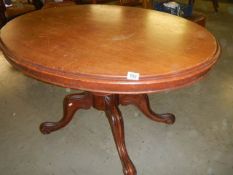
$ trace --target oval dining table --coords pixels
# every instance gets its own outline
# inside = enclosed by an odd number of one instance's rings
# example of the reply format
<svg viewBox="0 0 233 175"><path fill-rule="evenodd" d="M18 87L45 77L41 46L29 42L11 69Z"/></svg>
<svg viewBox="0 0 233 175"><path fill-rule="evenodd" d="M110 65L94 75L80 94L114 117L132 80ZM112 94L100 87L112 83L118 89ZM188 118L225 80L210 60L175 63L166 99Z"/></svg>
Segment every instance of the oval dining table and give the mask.
<svg viewBox="0 0 233 175"><path fill-rule="evenodd" d="M63 7L44 9L21 16L9 22L1 29L0 40L0 46L7 60L16 68L28 76L51 84L84 91L80 93L67 95L64 99L64 115L58 122L45 122L40 125L40 130L44 135L65 127L71 120L77 110L93 108L104 111L109 122L125 175L137 175L136 169L127 152L125 141L123 119L118 105L134 105L149 119L167 124L173 124L176 118L172 113L159 114L152 111L149 104L148 94L180 88L191 84L201 79L215 64L220 54L220 47L214 36L204 28L185 19L168 14L139 8L107 5L77 5Z"/></svg>

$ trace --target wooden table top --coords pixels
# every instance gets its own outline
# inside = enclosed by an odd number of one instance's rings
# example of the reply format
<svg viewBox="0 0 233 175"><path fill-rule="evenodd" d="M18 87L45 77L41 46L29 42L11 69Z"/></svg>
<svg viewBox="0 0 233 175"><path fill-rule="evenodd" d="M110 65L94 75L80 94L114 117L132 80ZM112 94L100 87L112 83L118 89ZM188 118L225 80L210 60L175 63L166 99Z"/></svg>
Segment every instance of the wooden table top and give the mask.
<svg viewBox="0 0 233 175"><path fill-rule="evenodd" d="M108 93L147 93L161 91L181 87L192 83L201 78L213 65L219 56L220 48L213 35L204 28L185 19L164 13L139 8L104 5L76 5L64 7L46 9L30 13L17 18L11 21L1 29L1 40L0 45L5 55L9 62L26 74L42 81L65 87L90 91ZM127 80L127 74L129 71L139 73L139 80Z"/></svg>

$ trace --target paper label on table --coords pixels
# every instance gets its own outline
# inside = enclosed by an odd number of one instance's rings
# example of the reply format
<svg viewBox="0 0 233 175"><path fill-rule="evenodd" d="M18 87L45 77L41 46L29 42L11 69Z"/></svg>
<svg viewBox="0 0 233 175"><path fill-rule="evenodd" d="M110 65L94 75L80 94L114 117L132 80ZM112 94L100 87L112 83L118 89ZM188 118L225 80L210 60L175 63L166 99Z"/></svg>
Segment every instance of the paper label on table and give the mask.
<svg viewBox="0 0 233 175"><path fill-rule="evenodd" d="M139 78L140 74L138 73L132 72L128 72L127 75L127 79L130 80L139 80Z"/></svg>

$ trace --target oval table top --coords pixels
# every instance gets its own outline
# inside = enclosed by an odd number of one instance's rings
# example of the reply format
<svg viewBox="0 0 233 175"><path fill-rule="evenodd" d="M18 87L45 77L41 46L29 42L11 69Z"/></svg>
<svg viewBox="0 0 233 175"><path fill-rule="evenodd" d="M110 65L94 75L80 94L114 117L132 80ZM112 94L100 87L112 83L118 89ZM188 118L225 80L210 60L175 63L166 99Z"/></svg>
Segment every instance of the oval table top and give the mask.
<svg viewBox="0 0 233 175"><path fill-rule="evenodd" d="M7 24L1 29L1 40L0 45L7 60L16 67L26 74L37 79L60 86L89 91L108 93L121 93L125 94L134 93L147 93L161 91L181 87L193 83L202 77L213 65L219 57L220 49L218 44L213 35L204 28L196 24L185 19L168 14L140 8L105 5L77 5L71 6L45 9L34 12L18 17ZM139 74L139 80L133 80L127 79L128 72L134 72Z"/></svg>

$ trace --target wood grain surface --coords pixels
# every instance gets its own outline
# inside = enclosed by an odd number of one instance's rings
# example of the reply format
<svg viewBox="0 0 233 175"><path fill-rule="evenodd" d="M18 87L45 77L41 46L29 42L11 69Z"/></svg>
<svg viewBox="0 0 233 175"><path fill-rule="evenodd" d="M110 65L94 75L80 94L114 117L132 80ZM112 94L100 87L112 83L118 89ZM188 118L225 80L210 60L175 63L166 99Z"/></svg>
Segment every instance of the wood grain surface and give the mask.
<svg viewBox="0 0 233 175"><path fill-rule="evenodd" d="M191 84L199 79L208 72L219 57L220 49L216 40L212 34L202 27L185 19L164 13L132 7L128 7L105 5L76 5L64 7L45 9L21 16L11 21L1 29L1 39L0 46L9 62L26 74L37 79L60 86L89 91L107 93L134 94L156 92L180 87ZM127 80L127 73L128 71L139 73L140 75L139 80Z"/></svg>

